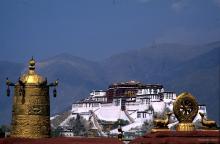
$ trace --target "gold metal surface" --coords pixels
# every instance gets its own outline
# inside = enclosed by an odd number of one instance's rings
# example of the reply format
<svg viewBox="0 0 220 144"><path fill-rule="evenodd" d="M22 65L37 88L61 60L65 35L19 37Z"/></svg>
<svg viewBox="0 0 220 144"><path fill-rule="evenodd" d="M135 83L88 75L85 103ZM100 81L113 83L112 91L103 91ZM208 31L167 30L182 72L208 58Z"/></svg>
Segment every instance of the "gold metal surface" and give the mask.
<svg viewBox="0 0 220 144"><path fill-rule="evenodd" d="M176 128L176 131L191 131L195 130L195 125L192 123L179 123Z"/></svg>
<svg viewBox="0 0 220 144"><path fill-rule="evenodd" d="M210 120L209 120L206 118L205 117L204 113L199 112L199 113L201 117L201 123L203 127L203 129L217 129L217 125L216 121Z"/></svg>
<svg viewBox="0 0 220 144"><path fill-rule="evenodd" d="M164 119L156 119L153 121L155 129L156 128L168 128L167 125L168 127L170 117L172 113L171 112L167 112L169 113L166 113L166 118Z"/></svg>
<svg viewBox="0 0 220 144"><path fill-rule="evenodd" d="M26 84L40 84L44 82L45 82L45 80L42 76L38 75L35 71L35 60L32 58L29 63L29 71L25 74L24 74L20 77L20 81Z"/></svg>
<svg viewBox="0 0 220 144"><path fill-rule="evenodd" d="M154 132L169 131L171 130L169 128L153 128L152 127L151 132L155 133Z"/></svg>
<svg viewBox="0 0 220 144"><path fill-rule="evenodd" d="M173 110L175 115L179 122L176 129L178 131L191 131L195 130L195 127L193 123L192 123L194 119L198 112L198 105L195 98L189 93L185 92L185 93L180 94L175 101L173 106Z"/></svg>
<svg viewBox="0 0 220 144"><path fill-rule="evenodd" d="M32 58L29 63L29 69L27 73L21 76L19 80L15 85L13 101L12 116L12 124L11 122L12 127L11 136L13 137L36 138L45 138L50 136L50 108L49 89L49 85L47 85L47 81L41 76L36 73L35 70L35 62L33 58Z"/></svg>

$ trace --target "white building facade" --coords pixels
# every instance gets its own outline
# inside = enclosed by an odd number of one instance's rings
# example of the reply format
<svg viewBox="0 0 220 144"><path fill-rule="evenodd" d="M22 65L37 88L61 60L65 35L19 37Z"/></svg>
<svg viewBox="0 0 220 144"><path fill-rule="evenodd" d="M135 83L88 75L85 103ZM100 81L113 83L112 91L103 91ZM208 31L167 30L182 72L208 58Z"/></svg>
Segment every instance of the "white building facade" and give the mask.
<svg viewBox="0 0 220 144"><path fill-rule="evenodd" d="M130 81L130 82L111 84L106 91L98 90L93 90L87 98L78 102L72 104L72 113L70 117L76 117L78 114L87 120L91 120L94 126L100 131L102 131L102 126L98 121L115 122L120 119L127 120L129 124L121 128L125 131L129 131L133 128L141 127L145 121L152 122L155 114L163 114L166 112L173 112L173 103L177 97L175 92L165 91L162 85L154 84L143 84L134 81ZM198 112L202 112L206 114L206 109L205 105L201 105ZM117 133L117 129L109 131L111 133ZM201 118L198 115L196 118L197 119ZM65 126L65 124L62 125Z"/></svg>

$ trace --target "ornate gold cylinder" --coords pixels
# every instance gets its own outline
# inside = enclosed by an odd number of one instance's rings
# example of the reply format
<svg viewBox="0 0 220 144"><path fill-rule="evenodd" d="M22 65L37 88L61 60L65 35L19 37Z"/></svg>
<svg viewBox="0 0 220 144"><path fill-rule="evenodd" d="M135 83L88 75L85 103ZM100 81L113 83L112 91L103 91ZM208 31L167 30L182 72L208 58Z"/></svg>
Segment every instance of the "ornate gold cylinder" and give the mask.
<svg viewBox="0 0 220 144"><path fill-rule="evenodd" d="M179 123L176 128L177 131L194 131L195 129L195 125L192 123Z"/></svg>
<svg viewBox="0 0 220 144"><path fill-rule="evenodd" d="M11 122L12 128L11 135L12 137L35 138L45 138L50 136L50 110L49 87L46 80L46 79L35 73L35 63L33 59L30 62L29 71L25 74L20 77L18 82L15 85L14 95L13 99L12 118L12 124Z"/></svg>
<svg viewBox="0 0 220 144"><path fill-rule="evenodd" d="M21 87L18 83L15 87L15 92L13 100L12 121L12 137L19 137L38 138L49 137L50 131L50 114L49 89L47 86L31 85L25 85L24 87L24 91L25 91L24 95L20 95L20 87Z"/></svg>

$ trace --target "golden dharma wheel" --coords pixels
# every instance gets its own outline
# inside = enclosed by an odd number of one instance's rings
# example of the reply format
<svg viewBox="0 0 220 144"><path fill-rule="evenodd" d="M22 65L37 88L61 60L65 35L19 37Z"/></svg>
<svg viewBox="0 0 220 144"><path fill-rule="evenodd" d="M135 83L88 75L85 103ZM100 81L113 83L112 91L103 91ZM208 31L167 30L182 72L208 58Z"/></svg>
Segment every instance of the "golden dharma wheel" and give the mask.
<svg viewBox="0 0 220 144"><path fill-rule="evenodd" d="M192 123L198 112L198 103L197 103L195 98L189 93L186 92L179 95L174 103L173 108L174 113L179 122L179 124L177 126L177 130L180 131L191 131L195 129L194 125Z"/></svg>

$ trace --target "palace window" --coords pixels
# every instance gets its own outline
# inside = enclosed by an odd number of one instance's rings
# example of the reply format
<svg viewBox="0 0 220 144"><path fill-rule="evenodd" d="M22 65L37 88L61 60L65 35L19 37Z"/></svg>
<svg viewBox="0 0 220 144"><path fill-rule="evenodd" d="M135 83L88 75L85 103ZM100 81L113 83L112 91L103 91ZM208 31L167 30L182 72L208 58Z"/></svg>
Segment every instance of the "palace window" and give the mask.
<svg viewBox="0 0 220 144"><path fill-rule="evenodd" d="M141 113L137 113L137 118L140 118L141 117Z"/></svg>

